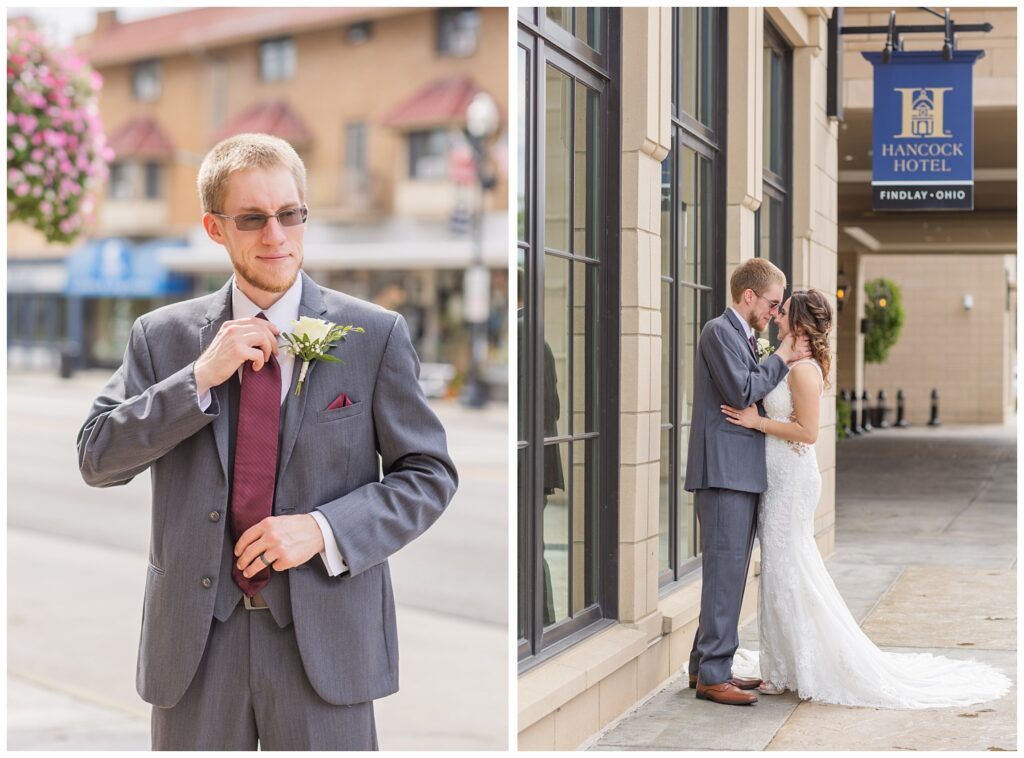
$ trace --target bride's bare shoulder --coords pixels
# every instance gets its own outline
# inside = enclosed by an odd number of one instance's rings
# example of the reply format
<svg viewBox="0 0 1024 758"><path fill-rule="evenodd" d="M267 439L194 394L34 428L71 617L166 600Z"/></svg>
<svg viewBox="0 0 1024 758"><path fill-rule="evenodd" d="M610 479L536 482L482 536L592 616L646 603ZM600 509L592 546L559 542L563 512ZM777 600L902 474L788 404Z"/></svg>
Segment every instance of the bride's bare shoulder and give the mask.
<svg viewBox="0 0 1024 758"><path fill-rule="evenodd" d="M816 393L820 392L822 380L822 372L816 361L809 359L795 363L791 367L787 377L791 390L798 390L803 389Z"/></svg>

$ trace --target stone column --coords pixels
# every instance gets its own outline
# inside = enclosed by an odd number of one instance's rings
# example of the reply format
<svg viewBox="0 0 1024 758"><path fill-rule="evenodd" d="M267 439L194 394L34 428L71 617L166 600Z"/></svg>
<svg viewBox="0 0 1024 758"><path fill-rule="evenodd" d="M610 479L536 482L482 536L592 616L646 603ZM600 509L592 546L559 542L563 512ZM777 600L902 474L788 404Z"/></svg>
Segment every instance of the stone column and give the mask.
<svg viewBox="0 0 1024 758"><path fill-rule="evenodd" d="M659 513L658 509L661 326L660 309L660 191L661 163L670 150L671 8L630 7L622 10L622 50L621 103L622 122L621 189L621 269L619 568L619 618L624 624L650 625L652 634L660 634L660 619L657 615Z"/></svg>
<svg viewBox="0 0 1024 758"><path fill-rule="evenodd" d="M728 126L727 130L726 251L725 301L731 302L728 286L729 277L738 264L754 255L755 215L762 201L763 151L763 42L764 14L762 8L733 7L728 10Z"/></svg>

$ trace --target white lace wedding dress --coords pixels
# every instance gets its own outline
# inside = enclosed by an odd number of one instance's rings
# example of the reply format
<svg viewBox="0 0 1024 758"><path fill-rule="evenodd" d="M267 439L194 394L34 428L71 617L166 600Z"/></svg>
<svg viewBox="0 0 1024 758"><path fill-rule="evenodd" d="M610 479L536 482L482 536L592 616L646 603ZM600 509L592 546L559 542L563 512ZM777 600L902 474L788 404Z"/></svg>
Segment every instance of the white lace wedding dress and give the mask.
<svg viewBox="0 0 1024 758"><path fill-rule="evenodd" d="M769 436L766 440L768 487L759 504L758 535L761 547L761 569L759 602L760 676L767 684L799 693L800 697L830 703L868 707L910 709L967 705L995 699L1006 693L1011 683L1002 673L985 664L922 654L883 653L862 631L835 586L823 562L814 539L814 514L821 490L821 479L814 447ZM763 400L769 418L784 422L792 422L792 402L788 381L784 380ZM754 663L748 652L747 664Z"/></svg>

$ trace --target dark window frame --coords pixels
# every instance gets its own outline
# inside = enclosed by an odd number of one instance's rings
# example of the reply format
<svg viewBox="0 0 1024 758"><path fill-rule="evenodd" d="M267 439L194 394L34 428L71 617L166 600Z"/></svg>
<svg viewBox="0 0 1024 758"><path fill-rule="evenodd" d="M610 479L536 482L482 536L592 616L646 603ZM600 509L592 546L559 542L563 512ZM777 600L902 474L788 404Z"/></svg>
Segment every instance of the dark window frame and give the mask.
<svg viewBox="0 0 1024 758"><path fill-rule="evenodd" d="M700 549L690 558L680 558L679 530L680 504L682 493L679 430L681 424L678 393L680 364L679 343L681 289L686 288L705 293L699 304L696 327L698 334L706 322L725 308L725 258L718 251L724 251L726 243L727 45L728 39L727 8L697 8L698 12L717 13L714 35L715 54L711 74L712 89L715 93L711 128L682 109L680 97L684 83L679 81L680 47L682 43L682 13L673 8L672 43L671 125L672 129L670 215L671 256L670 271L659 276L659 284L671 281L670 315L671 333L661 339L670 339L669 392L669 419L660 421L659 433L669 429L669 469L672 473L669 479L668 568L659 570L659 591L666 594L693 577L700 568ZM684 148L693 151L711 163L711 199L714 204L710 217L711 228L708 233L708 242L698 261L698 272L707 267L709 274L704 283L680 281L679 265L684 243L679 222L679 182ZM691 526L696 536L698 527L695 511Z"/></svg>
<svg viewBox="0 0 1024 758"><path fill-rule="evenodd" d="M595 64L592 48L582 55L580 41L535 22L540 14L535 11L531 20L520 11L518 41L527 54L527 85L528 121L526 139L527 182L525 223L527 240L520 240L516 248L525 254L524 299L528 309L525 323L528 378L526 392L525 440L517 441L517 469L520 451L527 449L524 527L527 531L528 556L525 587L516 590L526 593L526 634L517 641L520 674L615 622L618 612L618 433L619 295L618 290L620 113L618 83L621 9L607 8L602 28L609 54L598 55L600 65ZM537 401L538 389L543 386L543 291L545 257L552 254L598 267L595 360L602 370L597 432L574 434L569 440L599 439L594 483L599 493L595 558L598 567L596 603L545 629L543 623L543 476L544 443L563 438L543 438L543 404ZM545 248L543 213L545 205L543 180L544 146L536 137L544 132L546 86L546 68L549 64L600 94L599 128L602 138L598 204L604 221L597 259ZM569 413L573 413L571 395L567 393ZM570 276L570 300L574 282ZM566 477L572 477L571 461Z"/></svg>
<svg viewBox="0 0 1024 758"><path fill-rule="evenodd" d="M761 242L762 212L767 204L767 197L782 204L781 251L775 262L784 273L791 288L792 280L792 169L793 79L792 48L766 16L764 28L765 45L779 55L782 61L782 83L778 122L773 120L774 132L783 135L781 146L782 175L768 168L769 158L766 154L763 159L762 191L764 199L755 216L755 257L766 257ZM767 110L763 116L763 123L774 116ZM771 338L776 341L775 325L771 324Z"/></svg>

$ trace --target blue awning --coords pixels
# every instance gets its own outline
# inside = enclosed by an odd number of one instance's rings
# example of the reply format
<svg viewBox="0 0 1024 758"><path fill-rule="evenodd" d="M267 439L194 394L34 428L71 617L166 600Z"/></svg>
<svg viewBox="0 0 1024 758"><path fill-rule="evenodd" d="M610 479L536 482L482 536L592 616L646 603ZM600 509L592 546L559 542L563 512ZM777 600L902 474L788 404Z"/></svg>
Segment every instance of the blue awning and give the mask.
<svg viewBox="0 0 1024 758"><path fill-rule="evenodd" d="M109 238L89 241L67 258L68 280L66 292L69 296L150 298L189 293L191 288L189 279L166 269L159 260L156 250L187 245L186 241L177 239L159 239L136 245L124 238Z"/></svg>

